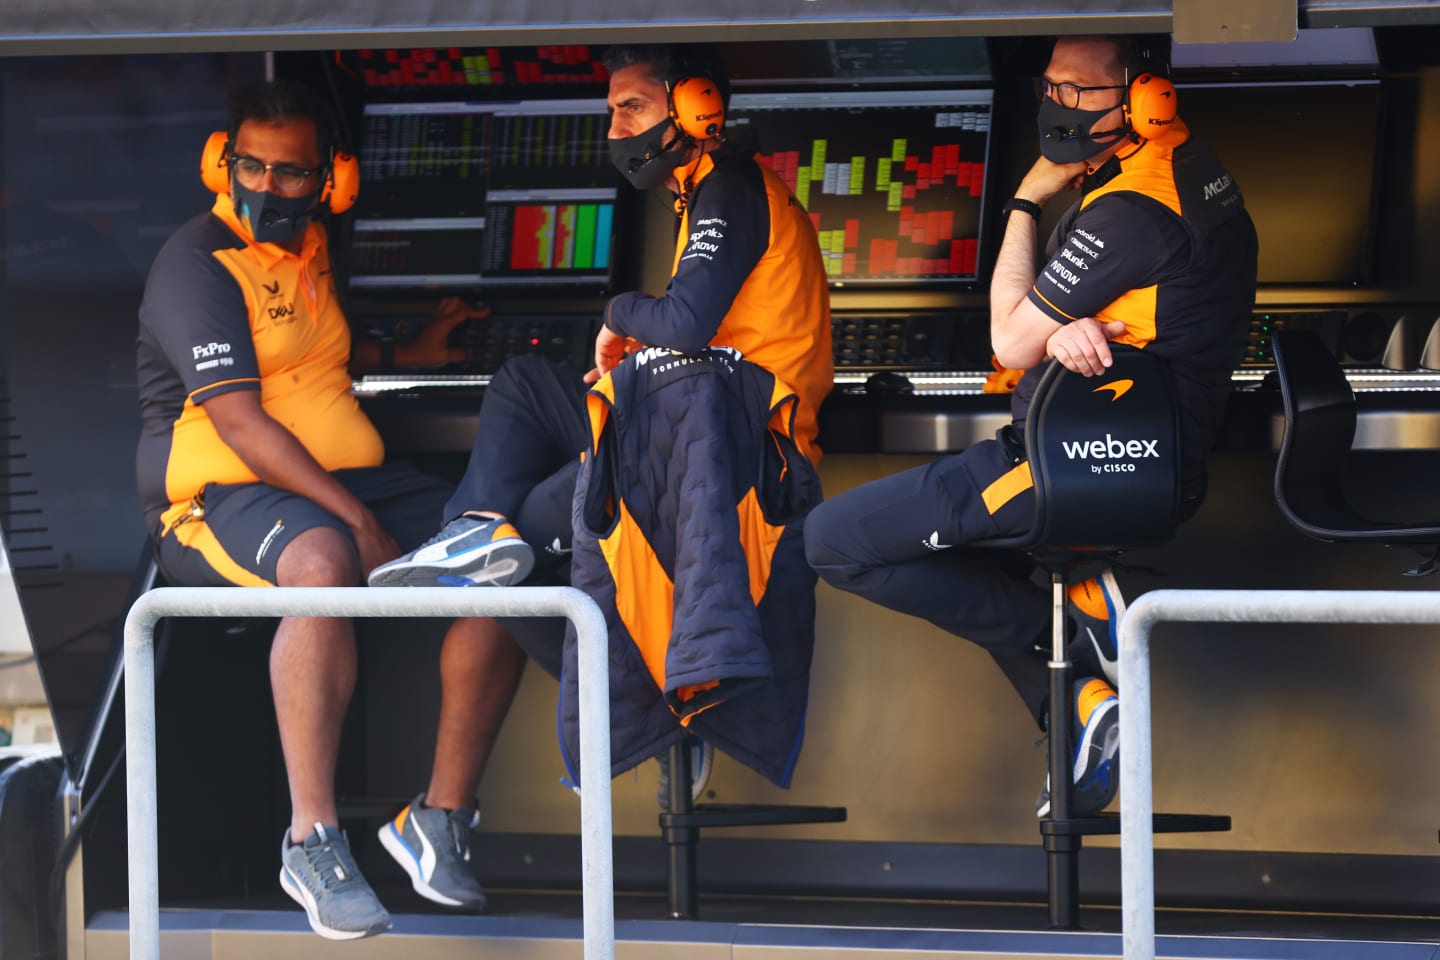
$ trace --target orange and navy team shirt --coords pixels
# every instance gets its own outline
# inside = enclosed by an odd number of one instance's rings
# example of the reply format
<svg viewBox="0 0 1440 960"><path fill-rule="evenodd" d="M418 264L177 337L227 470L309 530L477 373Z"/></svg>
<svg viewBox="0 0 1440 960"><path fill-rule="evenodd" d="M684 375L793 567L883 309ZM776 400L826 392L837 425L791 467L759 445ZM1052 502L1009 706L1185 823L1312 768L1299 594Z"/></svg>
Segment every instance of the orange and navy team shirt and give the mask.
<svg viewBox="0 0 1440 960"><path fill-rule="evenodd" d="M326 470L379 465L385 456L381 439L351 393L349 328L335 293L323 227L311 223L298 256L274 244L253 242L235 216L229 196L220 195L211 211L188 222L163 246L150 271L141 308L137 360L142 426L137 457L137 481L149 528L172 521L207 483L249 483L259 479L220 438L203 407L206 400L229 391L259 390L264 410L294 435Z"/></svg>
<svg viewBox="0 0 1440 960"><path fill-rule="evenodd" d="M814 224L782 180L750 153L726 145L700 158L692 175L688 203L682 206L672 277L663 296L656 298L637 291L620 295L607 304L605 320L610 329L650 347L663 347L694 355L707 346L734 347L749 361L769 371L800 398L794 430L797 446L817 464L821 454L816 444L818 407L833 386L833 352L827 281Z"/></svg>
<svg viewBox="0 0 1440 960"><path fill-rule="evenodd" d="M1086 181L1084 198L1063 216L1047 246L1047 261L1028 295L1030 302L1061 324L1083 317L1123 321L1127 330L1116 340L1165 355L1174 373L1184 426L1185 460L1193 467L1201 465L1218 432L1234 371L1240 362L1255 300L1258 242L1238 185L1210 150L1193 138L1179 119L1163 135L1113 157ZM1028 375L1016 392L1011 412L1022 423L1038 377Z"/></svg>

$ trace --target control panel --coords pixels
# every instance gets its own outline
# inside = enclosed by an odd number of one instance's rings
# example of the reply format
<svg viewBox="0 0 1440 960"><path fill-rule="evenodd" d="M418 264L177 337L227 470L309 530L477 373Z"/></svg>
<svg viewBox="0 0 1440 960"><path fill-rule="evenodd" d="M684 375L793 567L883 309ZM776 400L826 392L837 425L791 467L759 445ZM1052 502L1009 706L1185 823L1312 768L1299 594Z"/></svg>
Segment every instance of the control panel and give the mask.
<svg viewBox="0 0 1440 960"><path fill-rule="evenodd" d="M832 332L836 369L913 370L990 369L988 313L974 310L948 311L832 312Z"/></svg>
<svg viewBox="0 0 1440 960"><path fill-rule="evenodd" d="M578 373L591 365L596 318L592 315L521 314L496 314L486 318L463 322L450 336L451 345L466 348L467 360L450 368L450 372L478 375L492 375L507 359L526 354L539 354L573 367ZM365 335L391 338L401 343L415 336L429 320L428 316L391 315L367 317L362 326Z"/></svg>
<svg viewBox="0 0 1440 960"><path fill-rule="evenodd" d="M1275 332L1288 328L1309 330L1320 336L1341 363L1353 366L1386 368L1398 371L1440 368L1440 335L1435 334L1440 308L1434 305L1366 305L1315 309L1301 308L1257 309L1252 315L1242 367L1268 369L1274 366L1271 338Z"/></svg>
<svg viewBox="0 0 1440 960"><path fill-rule="evenodd" d="M592 366L595 318L588 316L495 316L462 326L460 341L469 350L470 356L467 367L471 373L492 374L509 358L526 354L539 354L581 371Z"/></svg>

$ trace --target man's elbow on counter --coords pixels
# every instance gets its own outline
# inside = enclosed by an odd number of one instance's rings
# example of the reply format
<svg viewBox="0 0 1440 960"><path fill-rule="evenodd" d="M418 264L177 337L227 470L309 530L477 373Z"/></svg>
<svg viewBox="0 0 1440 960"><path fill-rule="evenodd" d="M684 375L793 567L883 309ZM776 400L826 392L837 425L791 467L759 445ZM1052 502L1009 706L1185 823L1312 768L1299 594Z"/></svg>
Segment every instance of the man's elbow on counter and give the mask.
<svg viewBox="0 0 1440 960"><path fill-rule="evenodd" d="M1037 350L1035 346L1018 342L998 335L993 335L992 348L996 359L1004 368L1014 370L1027 370L1043 361L1045 356L1043 343Z"/></svg>

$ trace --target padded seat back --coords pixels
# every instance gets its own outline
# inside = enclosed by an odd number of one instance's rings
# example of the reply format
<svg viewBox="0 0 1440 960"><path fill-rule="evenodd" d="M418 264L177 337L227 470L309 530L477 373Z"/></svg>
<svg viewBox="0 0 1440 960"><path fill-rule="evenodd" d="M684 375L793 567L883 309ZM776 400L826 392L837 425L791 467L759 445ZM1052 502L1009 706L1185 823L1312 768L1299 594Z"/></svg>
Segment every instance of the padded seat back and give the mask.
<svg viewBox="0 0 1440 960"><path fill-rule="evenodd" d="M1320 540L1407 544L1429 548L1440 543L1440 519L1426 517L1384 521L1365 514L1347 497L1344 486L1345 465L1354 443L1357 423L1357 401L1341 366L1319 337L1309 331L1287 330L1277 332L1272 340L1285 414L1284 432L1275 477L1275 496L1281 512L1298 531ZM1363 502L1383 511L1386 491L1365 491Z"/></svg>
<svg viewBox="0 0 1440 960"><path fill-rule="evenodd" d="M1272 341L1285 415L1283 436L1275 477L1275 497L1288 522L1307 535L1325 540L1345 539L1345 531L1371 530L1375 525L1356 515L1344 496L1341 479L1344 465L1353 444L1357 421L1355 397L1341 366L1319 337L1307 330L1276 331Z"/></svg>
<svg viewBox="0 0 1440 960"><path fill-rule="evenodd" d="M1112 344L1113 364L1104 375L1083 378L1053 361L1038 386L1026 422L1026 447L1034 481L1036 516L1029 548L1046 552L1064 551L1107 552L1159 544L1171 539L1180 520L1182 451L1179 409L1169 364L1163 357L1126 345Z"/></svg>

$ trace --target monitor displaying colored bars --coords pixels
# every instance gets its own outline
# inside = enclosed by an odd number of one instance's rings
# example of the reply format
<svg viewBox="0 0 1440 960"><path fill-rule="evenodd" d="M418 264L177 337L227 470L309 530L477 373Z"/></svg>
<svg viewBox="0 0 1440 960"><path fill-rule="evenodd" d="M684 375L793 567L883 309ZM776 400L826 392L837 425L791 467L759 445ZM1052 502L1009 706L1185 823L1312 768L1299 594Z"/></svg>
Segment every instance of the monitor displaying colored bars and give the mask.
<svg viewBox="0 0 1440 960"><path fill-rule="evenodd" d="M725 127L732 137L748 130L763 158L788 185L814 221L832 285L974 282L977 277L993 97L990 90L913 91L734 94Z"/></svg>
<svg viewBox="0 0 1440 960"><path fill-rule="evenodd" d="M608 122L604 100L588 99L485 102L375 103L366 105L360 159L362 185L355 215L351 286L357 288L608 287L612 272L616 204L620 183L605 142Z"/></svg>
<svg viewBox="0 0 1440 960"><path fill-rule="evenodd" d="M545 85L586 83L605 84L609 76L592 48L586 45L543 45L528 47L370 49L337 52L336 57L338 64L372 91L400 88L475 87L493 88L518 85Z"/></svg>

